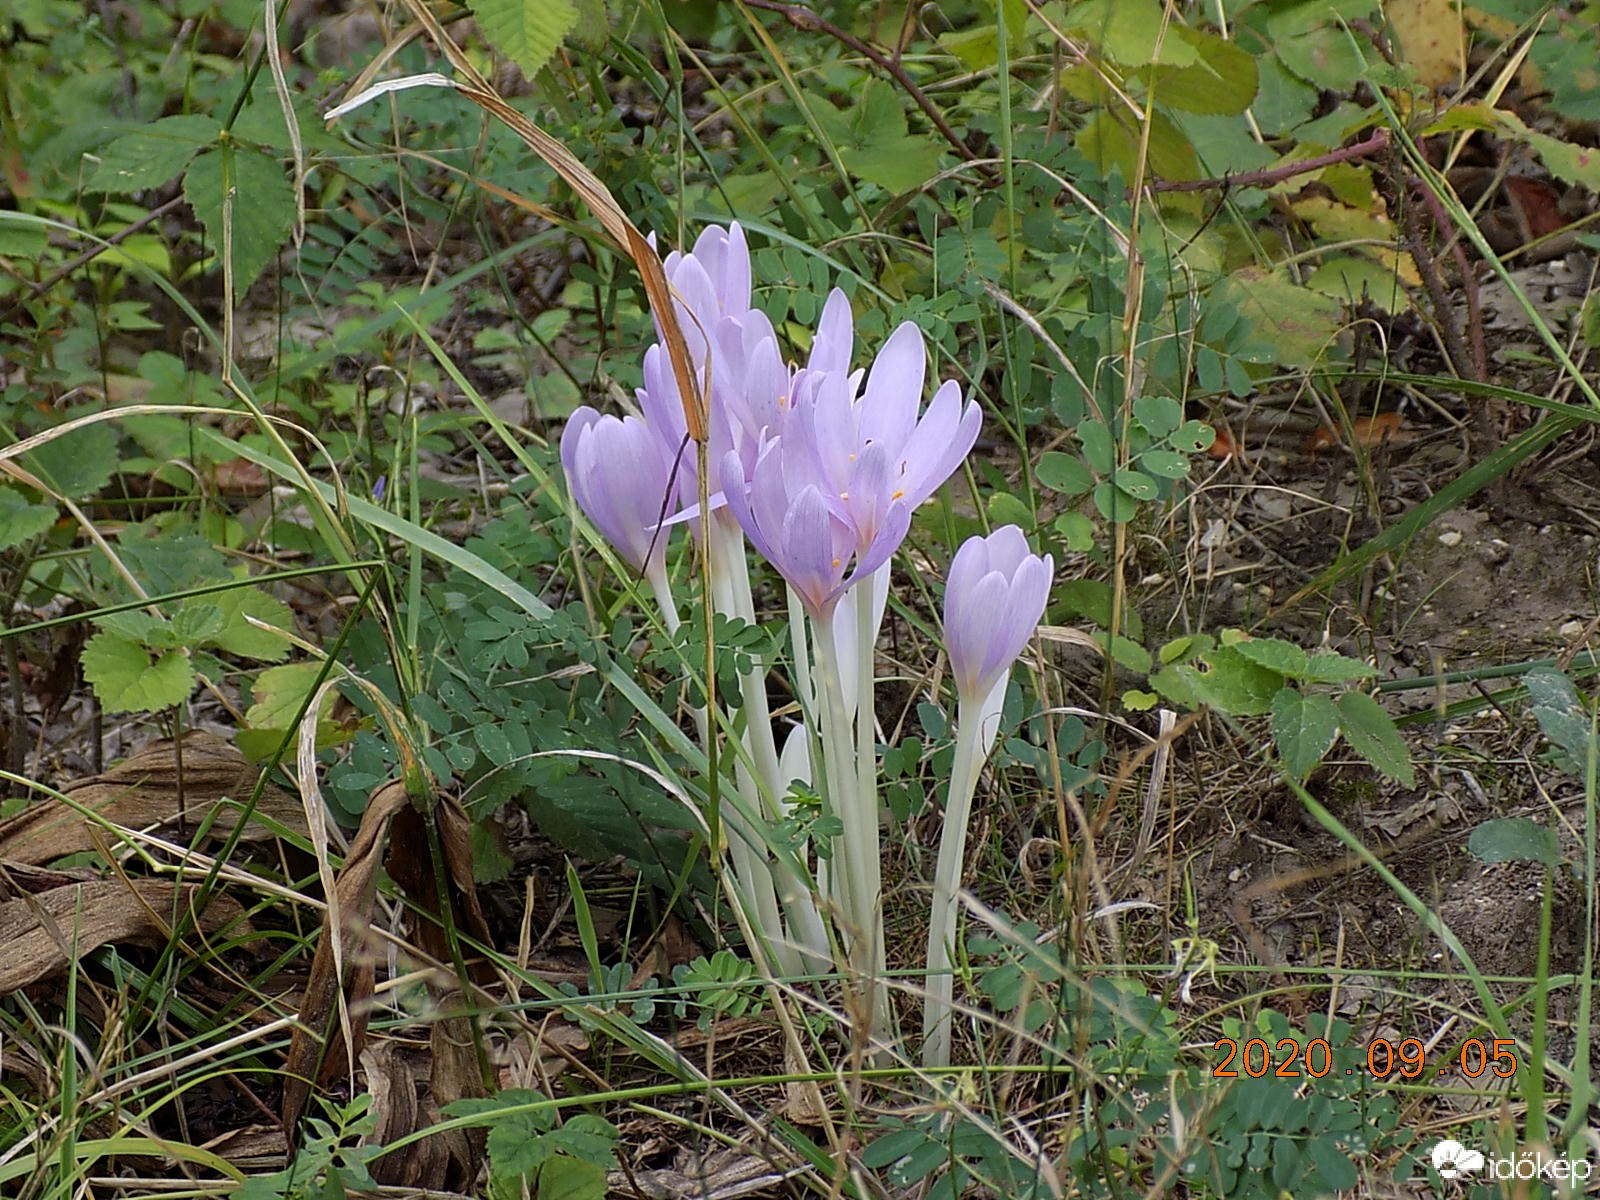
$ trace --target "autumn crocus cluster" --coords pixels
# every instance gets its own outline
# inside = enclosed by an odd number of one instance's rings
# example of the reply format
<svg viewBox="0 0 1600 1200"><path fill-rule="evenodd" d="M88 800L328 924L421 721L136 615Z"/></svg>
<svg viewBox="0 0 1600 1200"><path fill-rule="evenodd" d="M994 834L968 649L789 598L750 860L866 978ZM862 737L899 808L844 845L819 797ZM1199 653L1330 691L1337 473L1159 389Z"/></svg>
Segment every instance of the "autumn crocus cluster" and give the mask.
<svg viewBox="0 0 1600 1200"><path fill-rule="evenodd" d="M807 721L779 755L767 703L767 663L755 662L740 680L738 712L697 715L702 737L738 730L729 852L752 931L771 948L779 968L796 972L834 962L858 990L871 1036L888 1028L881 893L874 653L888 591L890 563L909 530L912 513L958 469L980 431L980 409L948 381L926 398L926 354L921 330L909 322L893 331L866 370L852 370L856 340L849 302L837 289L826 299L803 366L786 359L770 321L751 306L752 274L744 235L738 225L705 230L690 253L668 255L664 263L695 374L708 384L707 478L700 482L674 374L659 343L646 352L637 415L619 418L580 408L563 433L562 457L573 498L626 563L647 580L669 629L679 624L665 569L667 543L679 523L706 530L716 611L756 621L746 543L786 581L790 612L790 685ZM959 786L952 779L951 812L935 901L935 927L946 970L955 884L981 751L977 734L1041 613L1052 564L1028 554L1021 533L1012 527L961 547L947 589L947 638L960 698L960 728L974 727ZM796 777L818 788L829 823L815 825L809 842L774 836ZM948 1035L949 981L946 973L940 1019L929 1026ZM702 494L710 505L701 525L697 504ZM837 937L831 939L821 914L830 914Z"/></svg>

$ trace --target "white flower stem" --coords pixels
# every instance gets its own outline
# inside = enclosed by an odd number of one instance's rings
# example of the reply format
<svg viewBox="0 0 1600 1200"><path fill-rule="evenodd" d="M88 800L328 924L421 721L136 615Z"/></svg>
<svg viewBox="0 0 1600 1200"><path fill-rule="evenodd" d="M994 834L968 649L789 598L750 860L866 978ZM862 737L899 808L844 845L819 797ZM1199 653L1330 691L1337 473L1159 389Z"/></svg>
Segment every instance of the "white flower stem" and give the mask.
<svg viewBox="0 0 1600 1200"><path fill-rule="evenodd" d="M736 760L736 774L748 819L735 828L736 838L747 838L741 876L753 889L758 913L765 926L764 932L776 942L780 966L790 975L825 969L829 962L827 936L812 893L789 857L781 853L773 857L756 829L774 824L780 817L779 799L783 785L765 686L765 665L758 663L739 675L741 704L744 716L743 754ZM721 518L712 521L713 567L723 582L717 589L718 612L755 624L755 610L741 530Z"/></svg>
<svg viewBox="0 0 1600 1200"><path fill-rule="evenodd" d="M986 756L982 698L961 697L956 724L955 754L950 776L943 827L935 869L926 966L927 997L924 1012L923 1068L933 1070L948 1067L951 1061L953 992L952 955L959 913L957 898L964 861L971 807L983 760Z"/></svg>
<svg viewBox="0 0 1600 1200"><path fill-rule="evenodd" d="M867 902L873 918L864 931L871 940L870 953L874 979L885 979L887 972L884 924L881 911L882 879L875 707L875 657L877 626L873 578L862 579L852 590L856 609L856 739L857 803L861 817L861 853ZM889 1031L891 1014L887 989L879 988L874 991L874 1025L878 1030Z"/></svg>
<svg viewBox="0 0 1600 1200"><path fill-rule="evenodd" d="M876 812L864 811L860 799L855 740L844 701L832 615L814 624L817 680L820 694L821 725L827 804L842 825L842 834L835 839L830 876L845 928L849 965L860 989L868 1028L864 1031L868 1043L887 1026L880 1023L880 1010L887 1012L886 1000L880 1003L877 958L882 945L882 919L866 858L870 847L876 843Z"/></svg>

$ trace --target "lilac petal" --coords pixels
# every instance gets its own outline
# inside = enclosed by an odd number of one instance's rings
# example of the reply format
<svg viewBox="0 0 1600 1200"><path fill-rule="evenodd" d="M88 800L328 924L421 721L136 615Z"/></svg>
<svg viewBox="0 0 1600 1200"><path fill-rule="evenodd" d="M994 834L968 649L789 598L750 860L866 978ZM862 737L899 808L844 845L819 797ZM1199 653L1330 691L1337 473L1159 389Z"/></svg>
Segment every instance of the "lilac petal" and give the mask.
<svg viewBox="0 0 1600 1200"><path fill-rule="evenodd" d="M742 462L736 452L729 451L720 462L720 474L728 511L760 554L770 560L774 559L773 548L757 520L751 505L749 485L746 481Z"/></svg>
<svg viewBox="0 0 1600 1200"><path fill-rule="evenodd" d="M807 364L808 369L825 372L847 373L854 346L853 317L848 299L842 291L835 287L830 293L824 306Z"/></svg>
<svg viewBox="0 0 1600 1200"><path fill-rule="evenodd" d="M839 594L835 589L842 570L834 529L835 519L829 511L821 493L814 485L808 485L799 492L784 519L781 538L782 555L775 564L798 592L813 615L822 615L828 612Z"/></svg>
<svg viewBox="0 0 1600 1200"><path fill-rule="evenodd" d="M876 357L866 381L861 403L861 436L864 442L882 441L897 451L911 435L922 398L926 367L926 357L922 332L913 322L904 322L893 332Z"/></svg>
<svg viewBox="0 0 1600 1200"><path fill-rule="evenodd" d="M916 505L927 499L957 470L974 445L981 427L981 411L975 401L961 409L959 384L949 381L938 389L927 413L905 444L902 455L906 470L901 485L909 502Z"/></svg>
<svg viewBox="0 0 1600 1200"><path fill-rule="evenodd" d="M990 635L999 614L1007 599L1007 579L998 572L988 572L972 587L952 598L947 591L946 620L946 647L959 692L963 697L980 695L987 691L992 668L986 670L990 646Z"/></svg>
<svg viewBox="0 0 1600 1200"><path fill-rule="evenodd" d="M946 622L950 623L952 606L963 603L963 598L989 570L988 540L981 536L972 536L963 542L954 556L947 574L945 596Z"/></svg>
<svg viewBox="0 0 1600 1200"><path fill-rule="evenodd" d="M902 502L896 501L891 503L881 518L878 530L872 542L858 553L855 570L845 584L847 588L861 579L872 574L888 563L903 541L909 530L912 510Z"/></svg>
<svg viewBox="0 0 1600 1200"><path fill-rule="evenodd" d="M564 473L568 479L569 490L574 488L577 472L575 466L578 442L583 432L591 427L602 415L591 406L584 405L575 410L569 418L563 430L560 446L560 456Z"/></svg>
<svg viewBox="0 0 1600 1200"><path fill-rule="evenodd" d="M889 454L881 444L870 444L860 452L848 481L847 507L856 529L858 544L864 547L873 541L883 514L891 502L891 477Z"/></svg>
<svg viewBox="0 0 1600 1200"><path fill-rule="evenodd" d="M986 540L988 558L991 570L1000 570L1015 584L1017 570L1032 556L1025 536L1019 527L1013 524L998 526Z"/></svg>

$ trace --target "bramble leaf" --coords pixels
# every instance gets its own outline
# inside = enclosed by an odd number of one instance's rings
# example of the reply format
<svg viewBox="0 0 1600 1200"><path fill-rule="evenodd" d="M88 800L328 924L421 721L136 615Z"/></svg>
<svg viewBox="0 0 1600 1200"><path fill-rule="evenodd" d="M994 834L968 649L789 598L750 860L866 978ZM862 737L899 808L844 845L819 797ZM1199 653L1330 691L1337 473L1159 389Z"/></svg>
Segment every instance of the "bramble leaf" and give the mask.
<svg viewBox="0 0 1600 1200"><path fill-rule="evenodd" d="M244 293L287 240L295 218L295 203L291 186L278 160L253 150L232 146L205 152L193 161L184 178L183 193L206 231L208 246L220 256L224 243L224 171L231 196L233 283L236 295Z"/></svg>
<svg viewBox="0 0 1600 1200"><path fill-rule="evenodd" d="M1271 707L1273 739L1285 769L1295 778L1302 779L1320 762L1337 737L1339 714L1332 700L1322 695L1305 695L1291 687L1284 687L1273 699Z"/></svg>
<svg viewBox="0 0 1600 1200"><path fill-rule="evenodd" d="M1391 719L1378 702L1363 692L1351 691L1340 696L1337 702L1341 730L1353 749L1384 775L1406 787L1415 786L1415 774L1406 745Z"/></svg>
<svg viewBox="0 0 1600 1200"><path fill-rule="evenodd" d="M578 11L569 0L467 0L484 36L494 48L512 60L529 79L541 70L567 34L573 31L578 23Z"/></svg>
<svg viewBox="0 0 1600 1200"><path fill-rule="evenodd" d="M184 114L162 118L147 126L124 133L101 151L99 165L89 179L88 187L100 191L126 193L160 187L175 179L199 150L215 142L221 126L214 117L203 114Z"/></svg>
<svg viewBox="0 0 1600 1200"><path fill-rule="evenodd" d="M32 503L20 492L13 488L0 487L0 552L29 541L50 529L56 519L57 511L54 507Z"/></svg>

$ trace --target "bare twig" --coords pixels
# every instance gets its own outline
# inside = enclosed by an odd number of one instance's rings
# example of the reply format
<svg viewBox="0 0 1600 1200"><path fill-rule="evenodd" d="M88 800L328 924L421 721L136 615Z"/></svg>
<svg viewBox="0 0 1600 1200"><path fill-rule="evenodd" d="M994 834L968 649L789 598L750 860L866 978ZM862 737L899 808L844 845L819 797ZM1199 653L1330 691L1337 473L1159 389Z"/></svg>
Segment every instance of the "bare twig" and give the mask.
<svg viewBox="0 0 1600 1200"><path fill-rule="evenodd" d="M1332 165L1371 156L1387 149L1391 142L1388 128L1378 128L1367 139L1327 153L1276 167L1199 180L1179 181L1154 181L1149 186L1155 192L1185 192L1238 187L1269 187L1288 179Z"/></svg>
<svg viewBox="0 0 1600 1200"><path fill-rule="evenodd" d="M45 279L36 283L18 277L20 282L35 297L45 294L57 284L114 246L158 220L185 202L181 195L172 198L104 240L93 245L59 268ZM19 301L0 314L0 324L14 318L23 301Z"/></svg>

